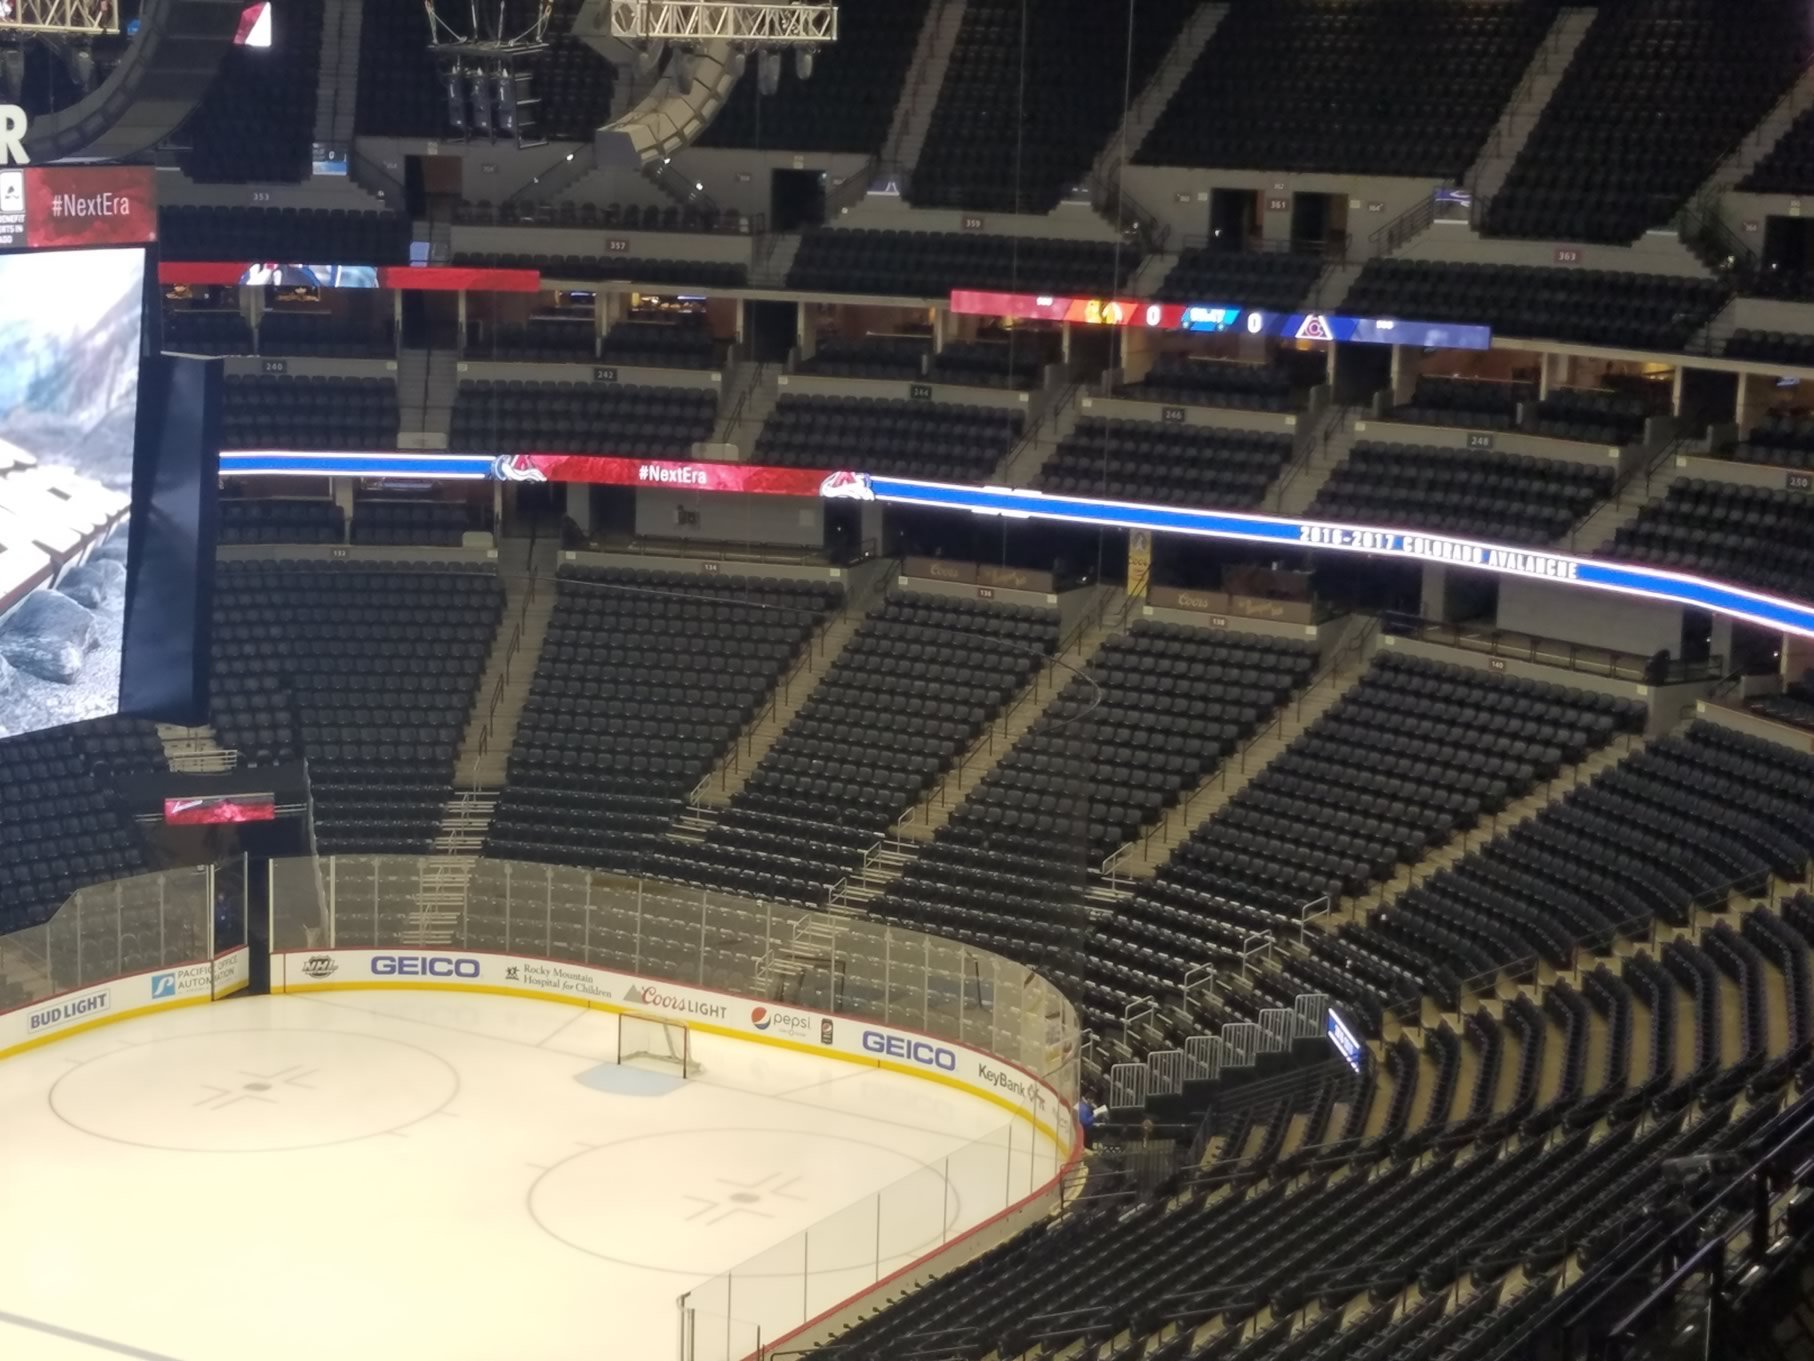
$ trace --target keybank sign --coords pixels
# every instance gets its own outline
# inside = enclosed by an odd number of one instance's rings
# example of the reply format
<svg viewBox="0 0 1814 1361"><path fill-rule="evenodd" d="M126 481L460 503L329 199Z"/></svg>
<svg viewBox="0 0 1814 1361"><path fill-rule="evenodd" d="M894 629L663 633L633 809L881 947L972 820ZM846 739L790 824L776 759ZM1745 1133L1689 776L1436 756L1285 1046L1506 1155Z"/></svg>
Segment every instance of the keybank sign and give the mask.
<svg viewBox="0 0 1814 1361"><path fill-rule="evenodd" d="M865 1029L862 1038L863 1049L869 1052L948 1072L955 1072L957 1067L956 1054L950 1049L922 1040Z"/></svg>
<svg viewBox="0 0 1814 1361"><path fill-rule="evenodd" d="M105 1013L110 1007L110 993L104 990L57 1003L30 1014L27 1030L34 1033L55 1028L77 1020Z"/></svg>
<svg viewBox="0 0 1814 1361"><path fill-rule="evenodd" d="M372 975L379 976L478 979L481 975L480 962L473 958L405 955L377 955L372 958L370 964Z"/></svg>

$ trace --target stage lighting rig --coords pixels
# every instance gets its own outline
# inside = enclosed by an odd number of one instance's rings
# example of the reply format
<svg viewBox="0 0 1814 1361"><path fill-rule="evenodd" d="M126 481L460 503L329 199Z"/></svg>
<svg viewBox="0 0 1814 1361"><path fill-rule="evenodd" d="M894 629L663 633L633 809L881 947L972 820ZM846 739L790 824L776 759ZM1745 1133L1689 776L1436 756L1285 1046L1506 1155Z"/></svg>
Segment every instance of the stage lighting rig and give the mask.
<svg viewBox="0 0 1814 1361"><path fill-rule="evenodd" d="M519 148L546 145L535 129L538 100L531 92L534 66L551 45L546 34L553 14L552 0L500 4L494 11L470 4L463 14L457 4L438 5L435 0L425 0L431 48L437 60L438 82L446 110L446 124L451 133L463 139L513 140Z"/></svg>
<svg viewBox="0 0 1814 1361"><path fill-rule="evenodd" d="M611 36L627 41L666 40L695 43L724 41L753 46L821 46L837 41L837 7L830 3L758 3L751 0L609 0Z"/></svg>
<svg viewBox="0 0 1814 1361"><path fill-rule="evenodd" d="M0 0L0 39L15 34L98 35L117 35L121 30L119 0Z"/></svg>

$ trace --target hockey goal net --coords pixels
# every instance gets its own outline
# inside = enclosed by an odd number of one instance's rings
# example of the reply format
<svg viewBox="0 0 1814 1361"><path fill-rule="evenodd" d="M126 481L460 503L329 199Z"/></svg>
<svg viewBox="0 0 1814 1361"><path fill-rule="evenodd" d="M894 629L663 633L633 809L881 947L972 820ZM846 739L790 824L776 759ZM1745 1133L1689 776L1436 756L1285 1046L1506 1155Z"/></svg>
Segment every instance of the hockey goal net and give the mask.
<svg viewBox="0 0 1814 1361"><path fill-rule="evenodd" d="M699 1072L691 1050L691 1033L686 1025L624 1013L618 1021L618 1062L620 1066L633 1066L674 1073L684 1078L694 1077Z"/></svg>

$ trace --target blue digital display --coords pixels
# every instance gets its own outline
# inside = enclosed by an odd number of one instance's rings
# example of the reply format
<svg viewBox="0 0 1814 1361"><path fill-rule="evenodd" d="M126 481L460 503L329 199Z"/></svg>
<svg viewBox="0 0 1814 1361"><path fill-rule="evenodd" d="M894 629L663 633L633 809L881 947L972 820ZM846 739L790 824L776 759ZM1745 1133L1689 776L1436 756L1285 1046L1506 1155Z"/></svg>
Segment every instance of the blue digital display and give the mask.
<svg viewBox="0 0 1814 1361"><path fill-rule="evenodd" d="M1555 581L1707 609L1814 639L1814 606L1661 569L1614 563L1448 537L1422 531L1278 519L1255 515L1052 496L1033 491L993 487L975 488L873 476L867 479L877 501L955 509L1014 518L1036 518L1065 523L1270 543L1285 546L1375 554Z"/></svg>
<svg viewBox="0 0 1814 1361"><path fill-rule="evenodd" d="M1381 555L1556 582L1706 609L1803 637L1814 638L1814 605L1666 570L1470 540L1424 531L1328 522L1288 520L1259 515L1048 495L1033 490L955 485L856 473L826 475L824 496L860 494L860 499L997 516L1274 544L1284 547ZM224 475L277 475L389 477L441 480L480 480L493 476L494 457L488 454L356 453L258 451L222 453L221 470Z"/></svg>
<svg viewBox="0 0 1814 1361"><path fill-rule="evenodd" d="M1491 330L1488 326L1386 318L1367 318L1325 313L1280 313L1218 305L1189 304L1184 307L1178 329L1195 333L1237 332L1277 339L1408 346L1417 348L1485 350L1491 348Z"/></svg>

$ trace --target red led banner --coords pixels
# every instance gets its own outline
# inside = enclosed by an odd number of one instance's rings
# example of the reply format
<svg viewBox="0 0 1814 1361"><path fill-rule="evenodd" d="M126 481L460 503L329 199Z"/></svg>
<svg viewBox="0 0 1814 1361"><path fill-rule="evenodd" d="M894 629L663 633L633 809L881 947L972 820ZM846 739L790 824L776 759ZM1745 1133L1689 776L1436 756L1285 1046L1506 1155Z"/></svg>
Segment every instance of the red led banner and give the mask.
<svg viewBox="0 0 1814 1361"><path fill-rule="evenodd" d="M494 463L494 475L501 480L582 483L668 489L678 492L724 492L811 497L841 494L834 484L850 475L814 469L783 468L731 463L646 460L584 455L522 454L499 457Z"/></svg>
<svg viewBox="0 0 1814 1361"><path fill-rule="evenodd" d="M92 167L30 167L0 171L0 249L66 249L149 244L157 239L155 169L147 166L96 166Z"/></svg>
<svg viewBox="0 0 1814 1361"><path fill-rule="evenodd" d="M462 291L496 293L535 293L542 287L539 271L531 269L496 269L431 266L335 266L257 262L192 262L160 260L158 271L160 284L181 285L297 284L333 288L374 288L401 291Z"/></svg>
<svg viewBox="0 0 1814 1361"><path fill-rule="evenodd" d="M1181 328L1187 307L1183 304L1129 299L1082 298L971 290L953 290L949 297L949 308L954 314L1027 319L1041 319L1093 325L1174 329Z"/></svg>

